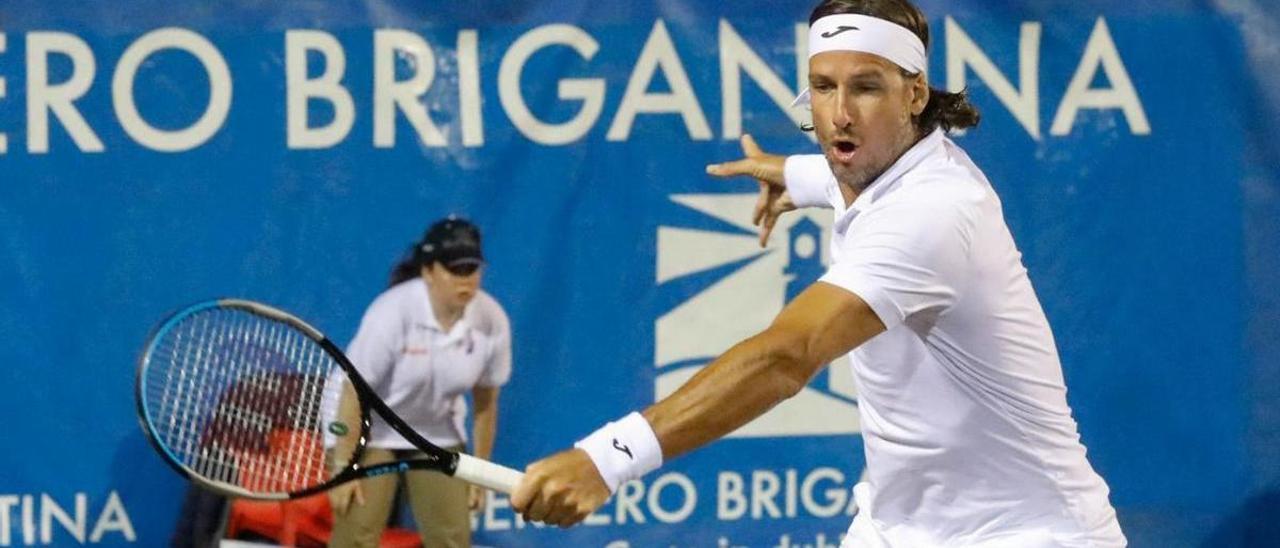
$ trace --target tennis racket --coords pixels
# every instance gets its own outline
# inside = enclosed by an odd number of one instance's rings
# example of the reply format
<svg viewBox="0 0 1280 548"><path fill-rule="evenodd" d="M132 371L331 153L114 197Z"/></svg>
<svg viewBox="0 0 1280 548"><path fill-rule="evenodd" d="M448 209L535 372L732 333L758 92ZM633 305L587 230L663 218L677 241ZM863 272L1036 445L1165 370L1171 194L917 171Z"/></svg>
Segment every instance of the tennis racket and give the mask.
<svg viewBox="0 0 1280 548"><path fill-rule="evenodd" d="M177 472L208 489L227 495L262 500L280 500L304 497L356 479L412 469L437 471L486 488L510 494L523 476L516 470L437 447L409 427L376 394L337 346L311 325L281 310L247 300L225 299L196 303L170 316L154 329L139 360L136 385L137 412L152 445ZM371 426L371 408L397 432L424 453L426 457L366 466L360 464Z"/></svg>

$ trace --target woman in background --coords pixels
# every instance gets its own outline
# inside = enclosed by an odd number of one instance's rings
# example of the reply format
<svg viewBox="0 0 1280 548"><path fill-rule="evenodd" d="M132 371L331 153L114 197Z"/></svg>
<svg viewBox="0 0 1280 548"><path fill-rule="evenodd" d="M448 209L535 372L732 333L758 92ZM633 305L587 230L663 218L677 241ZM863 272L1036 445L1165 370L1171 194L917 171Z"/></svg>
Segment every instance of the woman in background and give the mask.
<svg viewBox="0 0 1280 548"><path fill-rule="evenodd" d="M489 460L495 437L499 390L511 375L511 337L508 317L496 300L479 288L484 263L479 229L467 220L452 216L435 223L392 271L390 285L366 310L356 335L346 351L350 360L383 400L413 429L438 446L455 451L465 451L468 439L464 426L467 410L464 394L470 391L475 407L473 424L474 456ZM398 481L403 478L424 547L470 547L469 509L479 509L483 503L483 490L436 472L411 471L368 478L340 485L328 492L335 517L332 546L377 546L393 506ZM375 415L367 448L360 461L367 465L423 455ZM334 442L354 444L355 439L341 438ZM349 463L332 461L335 471Z"/></svg>

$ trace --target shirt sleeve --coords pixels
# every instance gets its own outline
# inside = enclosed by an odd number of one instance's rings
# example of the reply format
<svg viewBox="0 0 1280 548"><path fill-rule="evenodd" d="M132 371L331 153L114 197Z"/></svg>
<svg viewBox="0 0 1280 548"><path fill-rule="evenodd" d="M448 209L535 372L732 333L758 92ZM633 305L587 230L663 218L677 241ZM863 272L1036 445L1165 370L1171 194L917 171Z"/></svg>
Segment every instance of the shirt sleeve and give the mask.
<svg viewBox="0 0 1280 548"><path fill-rule="evenodd" d="M794 204L801 208L810 207L833 208L832 193L839 194L834 176L824 155L796 155L787 157L784 164L784 183Z"/></svg>
<svg viewBox="0 0 1280 548"><path fill-rule="evenodd" d="M503 386L508 382L512 371L512 340L510 322L505 312L496 300L491 300L487 312L492 344L484 369L477 383L478 386L491 388Z"/></svg>
<svg viewBox="0 0 1280 548"><path fill-rule="evenodd" d="M403 345L403 331L401 319L392 301L378 298L366 311L355 336L347 348L347 355L356 369L369 385L376 388L382 387L398 357Z"/></svg>
<svg viewBox="0 0 1280 548"><path fill-rule="evenodd" d="M929 312L940 314L952 306L967 283L971 242L974 226L974 210L969 202L944 195L924 196L917 192L915 196L895 197L895 202L867 212L868 218L858 220L858 228L844 237L837 262L819 280L855 293L872 308L888 330L914 315Z"/></svg>

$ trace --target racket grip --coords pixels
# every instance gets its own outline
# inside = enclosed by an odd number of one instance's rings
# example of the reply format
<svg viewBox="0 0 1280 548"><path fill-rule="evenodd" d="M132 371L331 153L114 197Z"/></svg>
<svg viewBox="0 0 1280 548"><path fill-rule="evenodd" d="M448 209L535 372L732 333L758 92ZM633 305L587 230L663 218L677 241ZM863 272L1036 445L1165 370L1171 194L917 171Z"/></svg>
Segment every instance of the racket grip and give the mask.
<svg viewBox="0 0 1280 548"><path fill-rule="evenodd" d="M459 454L459 460L454 475L458 479L510 495L523 478L523 473L507 467L496 464L464 454Z"/></svg>

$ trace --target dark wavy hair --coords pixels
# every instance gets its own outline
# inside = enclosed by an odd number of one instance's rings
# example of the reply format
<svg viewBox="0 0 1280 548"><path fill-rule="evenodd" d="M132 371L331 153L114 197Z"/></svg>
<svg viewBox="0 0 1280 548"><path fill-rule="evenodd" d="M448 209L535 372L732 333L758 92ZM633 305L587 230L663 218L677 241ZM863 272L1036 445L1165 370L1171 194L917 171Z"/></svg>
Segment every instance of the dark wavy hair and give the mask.
<svg viewBox="0 0 1280 548"><path fill-rule="evenodd" d="M927 20L917 7L906 0L823 0L811 13L809 20L810 26L822 17L839 14L854 14L870 16L889 21L908 29L919 37L928 51L930 44L930 33ZM915 120L921 134L928 134L940 127L947 131L974 127L980 122L980 112L968 101L967 90L954 93L930 86L930 99L924 110ZM801 127L809 132L814 128L811 124ZM915 76L902 69L903 76Z"/></svg>

